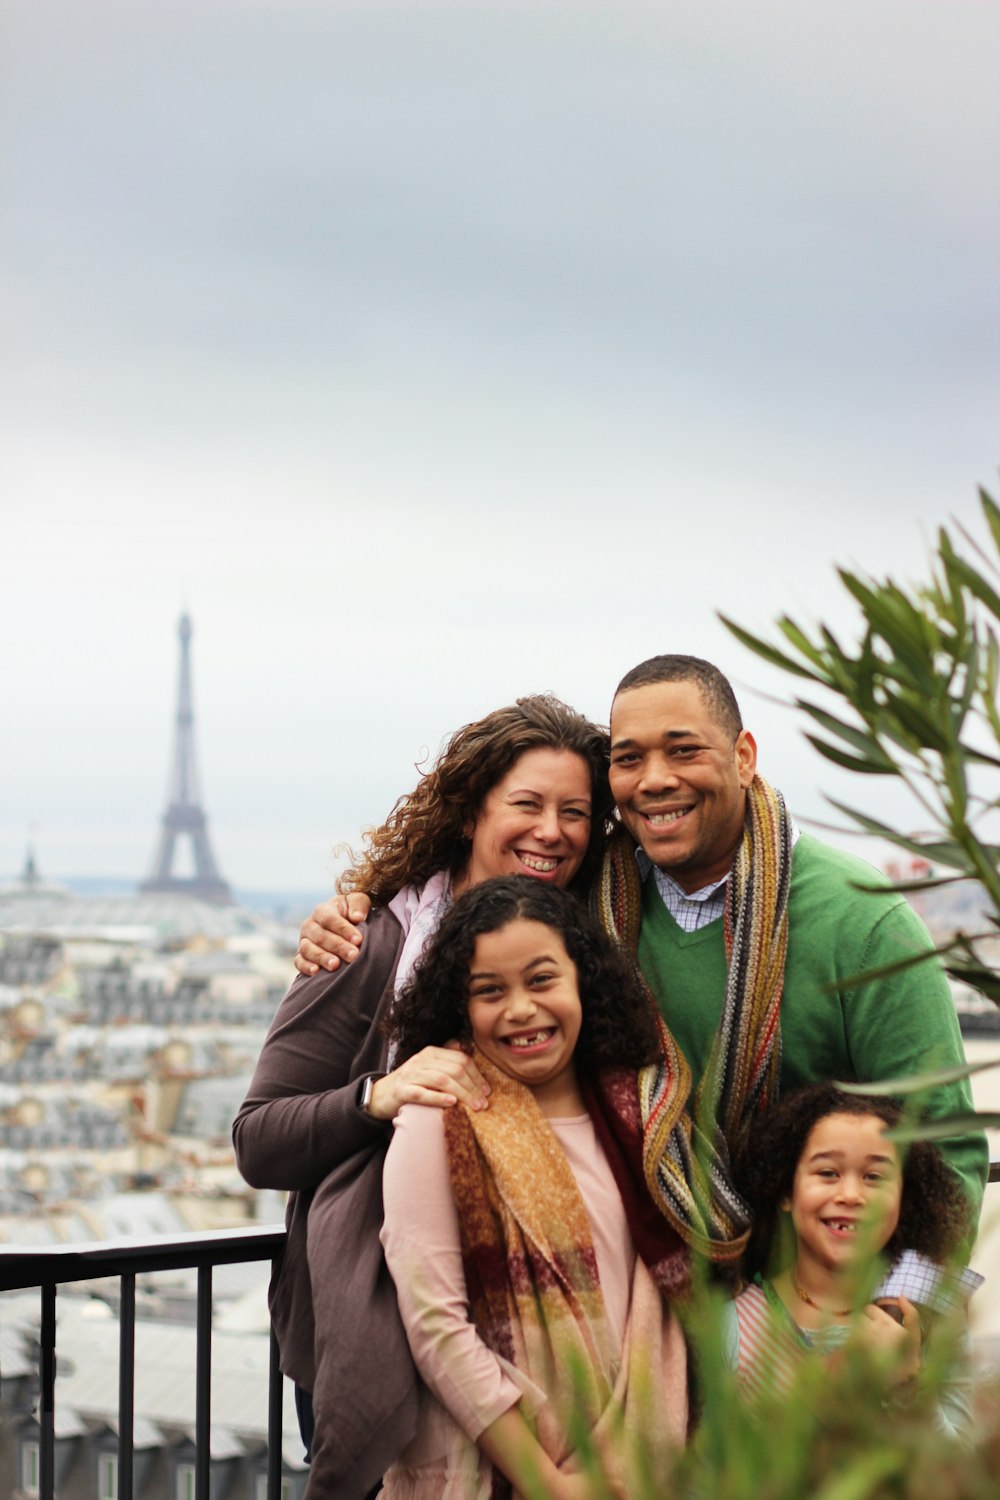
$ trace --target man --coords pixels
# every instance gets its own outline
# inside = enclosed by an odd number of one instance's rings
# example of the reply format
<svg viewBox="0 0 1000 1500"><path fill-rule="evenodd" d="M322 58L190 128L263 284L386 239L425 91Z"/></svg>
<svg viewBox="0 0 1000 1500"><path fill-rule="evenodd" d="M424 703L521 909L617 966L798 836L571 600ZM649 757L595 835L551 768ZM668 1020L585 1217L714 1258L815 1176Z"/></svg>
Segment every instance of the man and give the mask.
<svg viewBox="0 0 1000 1500"><path fill-rule="evenodd" d="M727 679L712 664L691 656L663 654L638 665L621 680L612 705L610 779L624 831L609 851L596 900L604 923L633 948L668 1028L664 1138L680 1127L687 1104L702 1119L718 1119L725 1139L719 1150L739 1155L755 1112L766 1107L777 1092L828 1079L869 1083L964 1063L961 1038L945 975L936 959L852 985L855 976L886 967L930 946L928 934L908 903L864 863L797 831L780 798L756 773L757 751ZM969 1132L941 1141L941 1149L962 1181L973 1215L978 1215L989 1162L983 1133ZM350 958L353 949L325 928L348 932L326 904L304 925L298 965L308 973L334 953ZM931 1115L964 1114L972 1108L968 1084L964 1081L935 1089L926 1109ZM677 1214L698 1214L688 1195ZM728 1179L728 1162L721 1158L719 1172ZM677 1191L688 1191L679 1168Z"/></svg>
<svg viewBox="0 0 1000 1500"><path fill-rule="evenodd" d="M944 972L935 959L880 977L877 972L931 945L926 929L903 897L887 887L871 867L795 829L780 799L756 773L757 751L727 679L714 666L697 658L669 655L651 658L625 675L616 692L611 713L611 785L621 819L636 850L640 881L637 948L640 965L696 1084L703 1080L718 1037L710 1094L731 1146L738 1149L748 1115L774 1093L825 1079L867 1082L901 1077L965 1062L960 1033ZM974 1216L979 1210L989 1162L983 1133L969 1132L941 1141L942 1150L961 1179ZM926 1108L934 1116L967 1114L973 1106L965 1080L933 1091ZM742 904L732 888L746 865L763 858L762 849L774 857L755 890L752 868ZM761 908L785 928L785 938L752 931ZM748 985L757 980L756 1015L747 1019ZM728 940L724 914L729 900L730 925L743 924ZM754 813L759 816L753 850L747 848ZM872 975L857 985L848 982L864 972Z"/></svg>

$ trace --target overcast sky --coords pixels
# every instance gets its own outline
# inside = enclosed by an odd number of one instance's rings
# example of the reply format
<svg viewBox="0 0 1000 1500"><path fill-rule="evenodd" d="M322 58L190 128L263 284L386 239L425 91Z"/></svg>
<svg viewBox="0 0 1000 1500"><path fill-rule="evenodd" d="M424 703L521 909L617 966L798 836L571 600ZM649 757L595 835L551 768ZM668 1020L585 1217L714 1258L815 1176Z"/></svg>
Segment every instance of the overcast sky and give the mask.
<svg viewBox="0 0 1000 1500"><path fill-rule="evenodd" d="M234 885L325 890L333 844L381 817L446 731L527 691L550 689L602 721L616 680L634 662L663 649L715 658L737 680L766 773L804 817L819 815L830 778L788 715L752 694L784 687L720 628L717 609L761 631L782 611L852 629L834 564L917 577L937 525L952 515L974 522L976 484L996 485L1000 404L1000 7L991 0L729 0L725 3L373 0L1 0L0 126L3 209L0 617L5 642L0 745L0 877L19 868L31 827L44 874L146 874L166 794L181 609L191 610L199 769L217 860Z"/></svg>

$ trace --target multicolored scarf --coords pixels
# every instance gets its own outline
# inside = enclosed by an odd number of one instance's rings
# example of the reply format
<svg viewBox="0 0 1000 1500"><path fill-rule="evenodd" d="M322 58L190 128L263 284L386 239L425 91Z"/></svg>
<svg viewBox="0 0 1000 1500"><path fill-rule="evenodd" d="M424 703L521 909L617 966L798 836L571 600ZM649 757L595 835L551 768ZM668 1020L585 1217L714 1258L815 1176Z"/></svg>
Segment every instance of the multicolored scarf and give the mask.
<svg viewBox="0 0 1000 1500"><path fill-rule="evenodd" d="M724 928L728 968L722 1018L705 1074L691 1102L691 1068L666 1025L660 1020L662 1058L639 1075L646 1179L653 1196L685 1242L715 1263L733 1263L741 1254L749 1234L749 1213L733 1182L732 1160L739 1161L753 1120L777 1095L781 1055L779 1015L787 947L793 825L781 795L757 774L748 789L745 831L728 879ZM602 924L637 960L642 897L633 839L623 830L610 844L596 891L596 911Z"/></svg>
<svg viewBox="0 0 1000 1500"><path fill-rule="evenodd" d="M546 1395L534 1419L539 1442L558 1465L570 1459L569 1435L581 1409L599 1445L624 1421L631 1436L640 1431L655 1452L684 1442L687 1419L687 1376L683 1335L675 1319L664 1314L659 1286L684 1280L688 1255L667 1223L655 1213L643 1220L635 1237L638 1254L629 1321L638 1330L621 1351L612 1347L591 1228L581 1194L564 1152L530 1090L507 1077L477 1052L474 1061L491 1085L490 1109L473 1113L460 1107L445 1114L445 1130L451 1183L458 1215L469 1304L477 1331L491 1350L516 1368ZM624 1206L631 1221L630 1200L647 1199L637 1149L629 1166L628 1130L615 1126L609 1093L620 1099L627 1091L623 1073L607 1092L601 1085L588 1092L597 1134L617 1142L608 1161L618 1182L621 1172L632 1178ZM493 1470L492 1500L504 1500L512 1493L508 1480ZM643 1245L654 1258L651 1266L643 1259Z"/></svg>

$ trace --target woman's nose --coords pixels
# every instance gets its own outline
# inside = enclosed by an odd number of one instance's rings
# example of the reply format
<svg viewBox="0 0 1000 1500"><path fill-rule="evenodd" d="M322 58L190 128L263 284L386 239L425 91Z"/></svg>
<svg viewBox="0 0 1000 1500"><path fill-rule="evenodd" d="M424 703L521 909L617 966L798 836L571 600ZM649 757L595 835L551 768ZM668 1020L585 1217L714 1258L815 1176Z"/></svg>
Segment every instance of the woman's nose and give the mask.
<svg viewBox="0 0 1000 1500"><path fill-rule="evenodd" d="M535 834L541 840L547 842L556 842L561 836L561 831L557 809L547 807L540 810L535 825Z"/></svg>

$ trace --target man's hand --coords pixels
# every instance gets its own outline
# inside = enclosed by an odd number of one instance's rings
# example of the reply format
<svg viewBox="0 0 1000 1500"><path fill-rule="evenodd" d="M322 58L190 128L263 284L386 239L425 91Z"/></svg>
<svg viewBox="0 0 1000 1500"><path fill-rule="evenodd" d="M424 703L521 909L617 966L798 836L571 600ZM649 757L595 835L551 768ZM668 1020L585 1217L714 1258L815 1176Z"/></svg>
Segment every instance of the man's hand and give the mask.
<svg viewBox="0 0 1000 1500"><path fill-rule="evenodd" d="M404 1103L415 1103L444 1108L451 1107L460 1101L475 1110L487 1108L490 1087L467 1054L451 1046L445 1048L428 1046L374 1084L368 1110L369 1114L380 1120L393 1120Z"/></svg>
<svg viewBox="0 0 1000 1500"><path fill-rule="evenodd" d="M341 962L350 963L357 955L363 935L356 924L366 921L372 905L370 897L364 892L355 892L345 897L339 895L317 906L300 928L300 944L294 959L295 968L303 975L312 976L321 968L332 972L338 968Z"/></svg>

